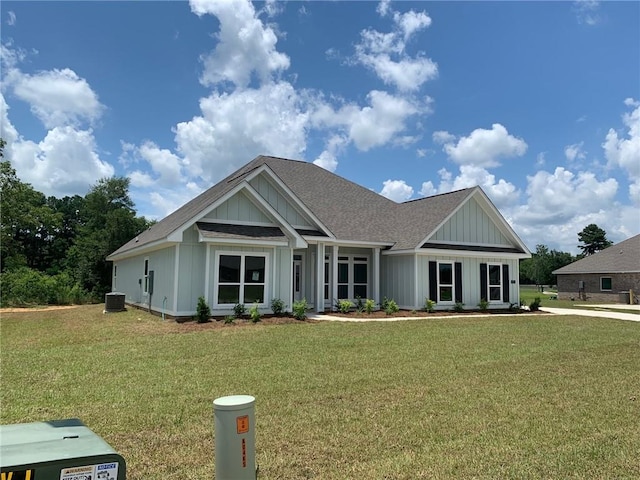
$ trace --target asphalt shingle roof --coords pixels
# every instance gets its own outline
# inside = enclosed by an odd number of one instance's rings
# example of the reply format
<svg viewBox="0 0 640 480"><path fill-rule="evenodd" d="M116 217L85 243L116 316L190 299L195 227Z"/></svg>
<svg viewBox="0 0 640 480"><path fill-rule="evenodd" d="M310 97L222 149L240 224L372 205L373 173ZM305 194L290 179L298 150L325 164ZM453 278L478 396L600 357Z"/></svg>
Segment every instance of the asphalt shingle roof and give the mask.
<svg viewBox="0 0 640 480"><path fill-rule="evenodd" d="M263 165L268 167L319 220L338 240L387 243L394 249L414 249L475 191L475 187L398 204L368 189L308 162L265 156L259 156L215 185L181 207L117 250L112 255L123 253L134 248L161 241L195 217L204 213L212 204L234 188L251 172Z"/></svg>
<svg viewBox="0 0 640 480"><path fill-rule="evenodd" d="M554 271L553 274L576 274L599 273L635 273L640 272L640 235L637 235L624 241L609 247L592 255L588 256Z"/></svg>

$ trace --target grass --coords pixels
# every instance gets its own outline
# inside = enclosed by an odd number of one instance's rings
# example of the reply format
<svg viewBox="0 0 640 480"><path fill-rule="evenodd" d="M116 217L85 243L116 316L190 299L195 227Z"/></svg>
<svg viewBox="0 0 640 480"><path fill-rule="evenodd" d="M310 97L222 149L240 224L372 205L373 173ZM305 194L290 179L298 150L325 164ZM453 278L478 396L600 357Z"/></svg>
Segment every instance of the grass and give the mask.
<svg viewBox="0 0 640 480"><path fill-rule="evenodd" d="M127 459L128 479L202 479L214 477L214 443L212 401L219 396L244 393L256 396L257 453L261 479L582 478L640 478L638 416L640 412L640 323L570 316L523 315L360 324L333 322L232 326L212 329L210 324L174 324L135 310L103 316L101 306L84 306L69 310L2 314L0 325L1 394L1 424L78 417Z"/></svg>

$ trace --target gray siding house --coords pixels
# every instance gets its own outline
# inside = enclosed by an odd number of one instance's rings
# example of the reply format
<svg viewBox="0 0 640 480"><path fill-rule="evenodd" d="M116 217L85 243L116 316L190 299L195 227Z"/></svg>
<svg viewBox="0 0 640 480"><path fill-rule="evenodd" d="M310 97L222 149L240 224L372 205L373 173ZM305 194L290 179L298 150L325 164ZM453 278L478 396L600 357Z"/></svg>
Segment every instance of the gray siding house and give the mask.
<svg viewBox="0 0 640 480"><path fill-rule="evenodd" d="M290 309L293 302L305 298L315 312L332 310L337 299L371 298L379 303L383 297L392 298L404 309L421 309L427 297L435 301L438 309L451 309L457 301L475 309L482 298L489 301L491 308L506 308L519 302L519 259L530 257L530 252L481 189L474 187L399 204L308 162L264 156L259 156L109 255L106 259L113 262L112 290L125 293L128 304L140 306L175 317L187 317L195 314L198 297L204 296L215 316L231 313L235 304L258 304L263 312L269 313L272 298L281 298Z"/></svg>
<svg viewBox="0 0 640 480"><path fill-rule="evenodd" d="M640 294L640 234L624 241L551 272L557 276L558 299L588 299L592 301L615 302L625 300L626 294L620 293L632 291L636 295Z"/></svg>

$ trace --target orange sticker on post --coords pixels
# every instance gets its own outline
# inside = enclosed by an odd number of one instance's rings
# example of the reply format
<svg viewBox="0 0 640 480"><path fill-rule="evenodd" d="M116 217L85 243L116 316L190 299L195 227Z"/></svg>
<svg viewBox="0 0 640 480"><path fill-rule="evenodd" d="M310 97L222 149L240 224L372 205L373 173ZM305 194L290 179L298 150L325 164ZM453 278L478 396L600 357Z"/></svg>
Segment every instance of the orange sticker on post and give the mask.
<svg viewBox="0 0 640 480"><path fill-rule="evenodd" d="M246 415L245 416L241 416L236 418L237 433L240 434L248 433L249 431L249 417L250 416Z"/></svg>

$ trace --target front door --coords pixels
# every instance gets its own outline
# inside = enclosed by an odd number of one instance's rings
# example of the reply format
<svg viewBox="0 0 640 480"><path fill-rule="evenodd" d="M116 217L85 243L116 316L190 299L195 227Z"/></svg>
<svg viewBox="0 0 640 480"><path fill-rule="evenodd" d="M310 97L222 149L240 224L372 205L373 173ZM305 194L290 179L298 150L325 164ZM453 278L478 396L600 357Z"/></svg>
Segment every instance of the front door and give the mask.
<svg viewBox="0 0 640 480"><path fill-rule="evenodd" d="M299 301L303 299L304 295L304 286L303 263L301 255L294 255L293 266L293 276L292 280L293 292L293 301Z"/></svg>

